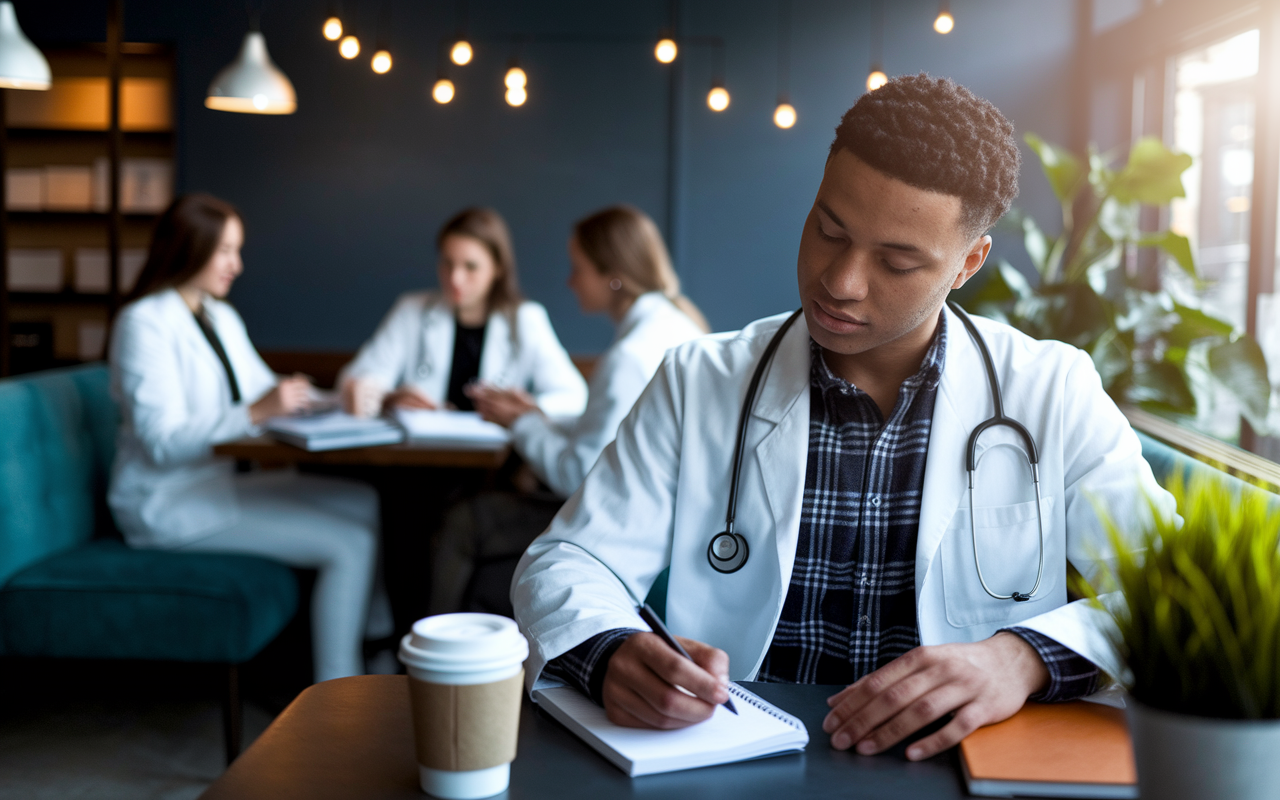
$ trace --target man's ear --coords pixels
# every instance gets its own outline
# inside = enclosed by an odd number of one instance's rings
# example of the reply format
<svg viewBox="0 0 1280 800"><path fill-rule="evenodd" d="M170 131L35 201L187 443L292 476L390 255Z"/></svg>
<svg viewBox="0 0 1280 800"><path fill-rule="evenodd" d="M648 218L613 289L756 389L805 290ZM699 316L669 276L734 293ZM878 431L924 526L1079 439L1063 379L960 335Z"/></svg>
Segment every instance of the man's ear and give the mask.
<svg viewBox="0 0 1280 800"><path fill-rule="evenodd" d="M953 290L958 289L965 285L972 276L983 266L992 246L992 240L990 235L982 235L972 246L967 254L962 268L957 276L952 288Z"/></svg>

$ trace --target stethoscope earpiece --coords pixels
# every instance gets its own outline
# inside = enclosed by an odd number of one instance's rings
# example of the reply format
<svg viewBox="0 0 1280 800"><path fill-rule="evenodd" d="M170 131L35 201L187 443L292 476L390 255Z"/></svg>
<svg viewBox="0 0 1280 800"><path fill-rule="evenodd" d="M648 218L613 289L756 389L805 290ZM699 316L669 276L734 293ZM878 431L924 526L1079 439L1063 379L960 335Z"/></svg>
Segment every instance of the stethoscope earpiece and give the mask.
<svg viewBox="0 0 1280 800"><path fill-rule="evenodd" d="M708 546L708 559L711 566L718 572L725 574L736 572L744 566L749 555L749 547L746 539L740 534L725 531L714 536Z"/></svg>

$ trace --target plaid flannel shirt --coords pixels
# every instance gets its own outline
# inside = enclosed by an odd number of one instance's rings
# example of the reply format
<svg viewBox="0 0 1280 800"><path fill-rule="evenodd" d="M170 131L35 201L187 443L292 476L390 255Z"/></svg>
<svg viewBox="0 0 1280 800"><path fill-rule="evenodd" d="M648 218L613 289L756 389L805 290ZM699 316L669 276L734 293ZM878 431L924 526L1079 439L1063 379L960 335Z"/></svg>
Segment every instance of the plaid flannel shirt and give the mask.
<svg viewBox="0 0 1280 800"><path fill-rule="evenodd" d="M934 403L945 357L947 335L944 315L918 372L902 383L894 409L886 421L876 403L864 392L829 371L821 348L812 341L809 450L795 565L776 631L758 675L758 680L797 683L849 684L919 645L915 600L915 551L925 467ZM1043 659L1051 678L1047 687L1031 699L1058 703L1094 692L1100 673L1092 663L1057 642L1027 628L1008 628L1029 643ZM608 659L634 630L616 628L593 637L547 664L550 674L580 688L598 702Z"/></svg>

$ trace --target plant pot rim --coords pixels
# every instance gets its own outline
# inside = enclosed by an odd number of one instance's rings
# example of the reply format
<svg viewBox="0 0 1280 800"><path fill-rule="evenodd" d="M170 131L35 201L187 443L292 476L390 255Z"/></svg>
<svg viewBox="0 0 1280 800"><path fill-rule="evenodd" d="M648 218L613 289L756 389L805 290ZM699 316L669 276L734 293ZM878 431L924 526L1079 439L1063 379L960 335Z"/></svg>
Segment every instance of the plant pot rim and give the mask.
<svg viewBox="0 0 1280 800"><path fill-rule="evenodd" d="M1273 727L1280 726L1280 718L1263 718L1259 719L1241 718L1212 717L1165 709L1150 705L1139 700L1129 693L1125 693L1126 710L1130 712L1140 712L1147 715L1174 719L1189 724L1218 725L1255 725L1261 727Z"/></svg>

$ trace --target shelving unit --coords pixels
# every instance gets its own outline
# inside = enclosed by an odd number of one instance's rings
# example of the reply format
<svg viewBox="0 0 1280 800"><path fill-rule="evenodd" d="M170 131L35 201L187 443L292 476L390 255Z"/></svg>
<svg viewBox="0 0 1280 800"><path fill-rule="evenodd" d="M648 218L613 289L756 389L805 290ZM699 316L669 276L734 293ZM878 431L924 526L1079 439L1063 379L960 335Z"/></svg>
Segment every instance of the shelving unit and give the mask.
<svg viewBox="0 0 1280 800"><path fill-rule="evenodd" d="M3 90L6 127L3 151L6 170L40 170L52 166L73 166L91 174L90 195L73 208L33 210L14 208L15 197L7 190L6 249L60 252L62 272L59 291L23 291L10 267L0 286L0 331L9 328L1 342L10 374L99 359L108 324L129 288L129 273L145 251L156 216L172 194L175 139L173 120L174 59L172 49L164 45L120 42L114 68L110 43L43 49L52 70L53 86L47 93ZM98 278L106 262L105 284L92 291L77 291L76 262L78 250L83 252L86 266L96 257ZM161 175L162 189L139 193L137 180L129 184L132 176ZM119 187L117 203L111 204L110 185ZM140 197L149 202L140 210L129 205ZM112 94L119 99L113 111ZM167 172L155 168L168 163Z"/></svg>

